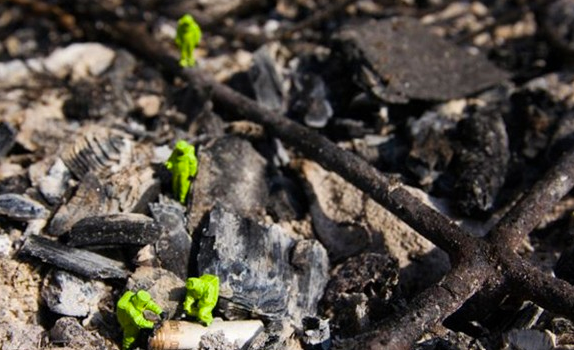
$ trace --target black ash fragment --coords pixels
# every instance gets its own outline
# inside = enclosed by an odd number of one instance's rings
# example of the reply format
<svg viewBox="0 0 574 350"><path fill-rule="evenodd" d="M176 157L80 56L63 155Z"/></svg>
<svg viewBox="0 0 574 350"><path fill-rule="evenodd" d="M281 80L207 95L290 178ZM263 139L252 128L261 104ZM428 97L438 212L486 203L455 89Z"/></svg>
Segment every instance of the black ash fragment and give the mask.
<svg viewBox="0 0 574 350"><path fill-rule="evenodd" d="M218 202L223 203L229 208L243 216L256 217L263 211L268 197L268 190L266 180L266 170L267 162L253 147L249 142L236 137L224 137L213 142L204 147L199 154L199 162L198 173L193 185L191 205L193 209L189 214L188 221L188 231L193 233L204 217L214 206Z"/></svg>
<svg viewBox="0 0 574 350"><path fill-rule="evenodd" d="M275 66L275 63L271 57L266 46L263 46L254 53L253 58L253 64L248 73L257 101L271 110L276 111L281 111L283 108L283 91L281 78Z"/></svg>
<svg viewBox="0 0 574 350"><path fill-rule="evenodd" d="M439 111L431 111L426 113L417 120L410 119L408 123L408 129L411 142L411 146L406 163L407 168L418 177L419 184L426 186L432 185L435 180L447 169L455 153L455 146L449 136L455 129L459 118Z"/></svg>
<svg viewBox="0 0 574 350"><path fill-rule="evenodd" d="M6 156L11 149L15 143L17 134L17 130L6 122L0 122L0 158Z"/></svg>
<svg viewBox="0 0 574 350"><path fill-rule="evenodd" d="M186 230L187 221L185 215L185 208L179 203L166 197L160 196L159 203L150 204L150 211L160 230L160 234L159 238L154 245L157 257L161 267L172 272L180 278L185 280L188 276L188 270L190 258L192 241L190 234Z"/></svg>
<svg viewBox="0 0 574 350"><path fill-rule="evenodd" d="M560 256L554 268L554 272L556 277L564 280L570 283L570 284L574 284L574 245L564 250Z"/></svg>
<svg viewBox="0 0 574 350"><path fill-rule="evenodd" d="M357 83L377 97L389 103L405 103L412 99L440 101L464 97L481 91L508 78L508 74L497 68L480 55L473 55L435 35L415 18L396 17L388 20L371 21L357 25L349 25L339 33L338 40L342 43L344 52L357 68L355 71Z"/></svg>
<svg viewBox="0 0 574 350"><path fill-rule="evenodd" d="M315 73L306 71L296 71L293 78L292 91L291 111L293 115L302 119L307 126L314 128L321 128L325 127L333 115L334 112L330 102L327 97L328 93L327 87L321 76Z"/></svg>
<svg viewBox="0 0 574 350"><path fill-rule="evenodd" d="M157 241L160 235L160 229L153 219L141 214L127 213L115 214L92 216L84 218L75 223L70 232L69 236L68 245L73 246L98 246L121 245L144 245L154 243Z"/></svg>
<svg viewBox="0 0 574 350"><path fill-rule="evenodd" d="M467 111L470 115L458 124L457 131L461 146L457 156L456 168L458 177L455 186L456 198L456 207L465 215L484 214L493 209L497 195L504 183L510 158L509 143L505 125L500 111L496 108L489 108L469 107Z"/></svg>
<svg viewBox="0 0 574 350"><path fill-rule="evenodd" d="M547 7L542 19L542 28L550 40L549 41L559 49L567 54L572 54L574 51L574 1L570 0L559 0L553 2Z"/></svg>
<svg viewBox="0 0 574 350"><path fill-rule="evenodd" d="M307 317L303 319L303 333L301 339L303 346L304 350L329 350L331 347L331 338L329 324L329 319L321 319L317 317Z"/></svg>
<svg viewBox="0 0 574 350"><path fill-rule="evenodd" d="M123 263L108 258L92 252L69 247L54 241L38 236L32 235L25 240L19 252L22 256L28 256L37 258L45 262L56 266L62 269L77 273L79 275L95 279L126 279L129 273Z"/></svg>
<svg viewBox="0 0 574 350"><path fill-rule="evenodd" d="M106 206L106 195L104 187L98 178L93 173L89 173L84 176L73 198L64 205L60 207L52 219L50 223L48 232L52 235L59 236L69 231L76 222L86 217L102 211Z"/></svg>
<svg viewBox="0 0 574 350"><path fill-rule="evenodd" d="M373 325L399 308L402 304L399 294L398 281L399 273L398 260L387 254L365 253L348 259L334 269L331 273L332 277L326 289L322 302L325 315L329 317L333 325L333 331L342 336L352 336L369 330Z"/></svg>

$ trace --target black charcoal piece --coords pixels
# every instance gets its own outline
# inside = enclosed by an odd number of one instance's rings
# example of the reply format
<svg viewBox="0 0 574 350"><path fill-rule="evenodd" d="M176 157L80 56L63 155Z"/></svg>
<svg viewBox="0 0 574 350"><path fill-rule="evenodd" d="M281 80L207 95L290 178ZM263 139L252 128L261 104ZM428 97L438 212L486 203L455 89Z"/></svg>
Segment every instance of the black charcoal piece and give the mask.
<svg viewBox="0 0 574 350"><path fill-rule="evenodd" d="M17 134L17 130L9 124L5 122L0 122L0 158L6 156L11 149L15 142Z"/></svg>
<svg viewBox="0 0 574 350"><path fill-rule="evenodd" d="M484 350L485 346L478 340L462 332L454 332L446 329L446 334L436 337L436 332L429 331L420 339L429 339L413 345L413 350Z"/></svg>
<svg viewBox="0 0 574 350"><path fill-rule="evenodd" d="M331 320L334 331L343 336L352 336L366 331L376 322L387 316L400 305L401 300L398 294L399 267L397 259L387 254L365 253L348 259L333 270L331 274L333 277L326 288L322 303L325 313Z"/></svg>
<svg viewBox="0 0 574 350"><path fill-rule="evenodd" d="M100 281L86 280L80 278L68 272L61 270L52 270L49 275L45 278L41 292L42 298L50 310L55 313L68 316L83 317L98 311L98 305L101 299L107 295L105 284Z"/></svg>
<svg viewBox="0 0 574 350"><path fill-rule="evenodd" d="M550 39L550 42L560 49L570 53L574 52L574 0L559 0L551 3L546 9L542 23L542 27Z"/></svg>
<svg viewBox="0 0 574 350"><path fill-rule="evenodd" d="M509 75L496 67L480 55L474 55L431 33L430 29L414 18L396 17L386 20L365 22L357 25L349 25L339 33L338 38L346 55L354 64L357 83L371 93L384 101L394 103L405 103L412 99L441 101L464 97L478 92L507 79Z"/></svg>
<svg viewBox="0 0 574 350"><path fill-rule="evenodd" d="M68 245L75 246L83 246L124 245L128 244L135 245L143 245L155 243L160 235L160 231L153 219L141 214L125 213L115 214L87 217L82 219L75 223L70 232L69 236Z"/></svg>
<svg viewBox="0 0 574 350"><path fill-rule="evenodd" d="M512 113L507 121L509 134L513 145L520 147L519 151L532 160L542 154L549 159L553 159L572 144L571 131L573 127L572 102L574 75L568 71L558 73L551 73L535 78L511 94Z"/></svg>
<svg viewBox="0 0 574 350"><path fill-rule="evenodd" d="M317 74L310 72L297 72L293 80L293 100L291 108L294 114L301 117L307 126L315 128L321 128L325 127L330 119L333 115L333 110L327 96L327 88L323 79Z"/></svg>
<svg viewBox="0 0 574 350"><path fill-rule="evenodd" d="M155 244L156 255L159 260L161 267L172 272L180 278L185 280L188 276L188 270L192 240L186 229L186 225L185 208L179 203L162 196L160 196L160 201L149 205L151 213L158 225L160 230L160 234L159 238Z"/></svg>
<svg viewBox="0 0 574 350"><path fill-rule="evenodd" d="M409 136L411 140L411 148L406 163L407 168L419 178L419 183L423 186L431 185L448 167L455 153L455 146L448 136L456 127L456 120L439 112L433 111L424 114L421 118L414 120L409 120L408 126Z"/></svg>
<svg viewBox="0 0 574 350"><path fill-rule="evenodd" d="M69 231L75 223L85 217L102 211L106 206L106 195L104 187L94 174L88 173L83 179L78 188L74 196L69 202L60 207L50 222L49 231L51 235L59 236Z"/></svg>
<svg viewBox="0 0 574 350"><path fill-rule="evenodd" d="M456 201L456 207L463 213L467 215L483 214L491 210L498 192L504 183L510 157L508 138L505 125L500 110L493 108L481 108L469 107L470 116L460 122L457 127L457 131L461 146L458 151L457 170L457 180L455 185Z"/></svg>
<svg viewBox="0 0 574 350"><path fill-rule="evenodd" d="M574 246L564 250L560 256L560 257L556 263L554 270L555 275L559 278L564 280L574 285Z"/></svg>
<svg viewBox="0 0 574 350"><path fill-rule="evenodd" d="M36 201L19 194L8 193L8 194L0 194L0 214L14 220L21 220L23 221L37 219L46 219L50 213L42 204Z"/></svg>
<svg viewBox="0 0 574 350"><path fill-rule="evenodd" d="M254 217L264 211L268 196L268 189L266 181L266 160L253 148L249 142L236 137L224 137L203 148L199 152L199 163L197 177L193 183L191 209L188 219L188 231L193 233L201 221L217 202L222 203L227 207L243 216Z"/></svg>
<svg viewBox="0 0 574 350"><path fill-rule="evenodd" d="M276 111L281 111L283 102L283 95L281 81L275 67L275 63L269 54L267 47L263 46L254 53L253 58L253 64L248 72L257 101L269 109Z"/></svg>
<svg viewBox="0 0 574 350"><path fill-rule="evenodd" d="M271 179L269 198L266 209L268 214L272 216L275 222L283 221L298 220L304 217L305 211L304 205L300 200L305 196L301 189L297 187L296 183L285 176L277 175Z"/></svg>
<svg viewBox="0 0 574 350"><path fill-rule="evenodd" d="M329 319L321 319L317 317L305 317L303 320L303 334L301 338L303 344L304 350L329 350L331 347L331 340L329 324Z"/></svg>
<svg viewBox="0 0 574 350"><path fill-rule="evenodd" d="M30 181L27 174L20 174L18 175L14 175L0 180L0 194L14 193L21 194L26 192L26 191L31 185Z"/></svg>
<svg viewBox="0 0 574 350"><path fill-rule="evenodd" d="M218 205L210 214L209 228L201 237L198 267L200 274L207 273L218 275L220 282L220 296L219 307L225 316L231 319L252 314L269 319L280 319L286 316L296 324L300 324L303 317L316 314L317 303L322 294L328 278L328 262L326 250L316 240L305 240L297 241L292 238L278 226L263 227L252 221L229 212Z"/></svg>
<svg viewBox="0 0 574 350"><path fill-rule="evenodd" d="M126 279L129 273L123 263L108 258L95 253L79 249L69 247L43 237L32 235L26 239L19 252L21 255L34 257L65 270L73 272L88 278L101 279Z"/></svg>

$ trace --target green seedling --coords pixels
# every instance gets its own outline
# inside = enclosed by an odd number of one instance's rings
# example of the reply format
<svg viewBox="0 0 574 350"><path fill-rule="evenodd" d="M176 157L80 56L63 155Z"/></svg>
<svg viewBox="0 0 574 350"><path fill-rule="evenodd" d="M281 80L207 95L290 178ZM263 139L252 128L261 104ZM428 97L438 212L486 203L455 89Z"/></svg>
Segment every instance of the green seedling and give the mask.
<svg viewBox="0 0 574 350"><path fill-rule="evenodd" d="M123 331L123 337L122 350L128 350L137 338L141 329L146 328L150 329L154 327L154 322L146 319L144 316L144 311L148 310L158 315L162 314L163 312L162 308L153 301L149 293L143 290L141 290L136 293L130 291L126 291L117 303L117 318Z"/></svg>
<svg viewBox="0 0 574 350"><path fill-rule="evenodd" d="M197 159L195 153L195 146L188 144L185 140L181 140L176 143L174 150L165 164L166 168L172 173L172 188L174 196L183 204L185 204L186 197L192 185L191 178L195 176L197 172Z"/></svg>
<svg viewBox="0 0 574 350"><path fill-rule="evenodd" d="M205 274L198 278L188 278L186 282L186 287L187 291L185 300L183 306L184 310L189 316L196 317L203 323L208 326L213 322L212 310L216 307L219 291L219 279L216 275Z"/></svg>
<svg viewBox="0 0 574 350"><path fill-rule="evenodd" d="M195 59L193 55L193 51L200 41L202 36L202 33L200 28L191 15L187 14L179 18L175 41L175 42L181 53L181 57L179 64L183 67L191 67L195 65Z"/></svg>

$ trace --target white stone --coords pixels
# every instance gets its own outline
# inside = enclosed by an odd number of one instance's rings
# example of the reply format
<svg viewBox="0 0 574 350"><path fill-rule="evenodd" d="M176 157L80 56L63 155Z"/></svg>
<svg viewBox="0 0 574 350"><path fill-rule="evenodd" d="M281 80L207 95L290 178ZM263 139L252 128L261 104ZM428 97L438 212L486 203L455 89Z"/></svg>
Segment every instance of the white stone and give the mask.
<svg viewBox="0 0 574 350"><path fill-rule="evenodd" d="M161 105L161 100L159 96L155 95L145 95L138 98L136 102L137 107L141 109L142 112L145 117L151 117L156 116L159 112Z"/></svg>
<svg viewBox="0 0 574 350"><path fill-rule="evenodd" d="M67 47L56 50L44 60L44 65L48 71L60 78L64 78L68 74L72 73L72 79L76 80L90 76L96 76L104 72L111 64L115 56L115 52L111 49L99 43L75 43Z"/></svg>

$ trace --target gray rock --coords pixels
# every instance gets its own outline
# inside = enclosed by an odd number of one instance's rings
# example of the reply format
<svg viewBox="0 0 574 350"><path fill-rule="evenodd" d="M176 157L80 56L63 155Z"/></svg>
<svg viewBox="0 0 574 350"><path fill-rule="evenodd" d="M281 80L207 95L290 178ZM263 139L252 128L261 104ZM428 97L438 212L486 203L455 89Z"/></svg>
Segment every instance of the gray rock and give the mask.
<svg viewBox="0 0 574 350"><path fill-rule="evenodd" d="M97 311L100 300L106 296L107 292L105 284L97 281L87 281L67 272L60 270L52 270L50 274L45 278L41 294L44 301L51 311L66 316L84 317Z"/></svg>
<svg viewBox="0 0 574 350"><path fill-rule="evenodd" d="M53 164L46 175L41 178L38 187L40 192L49 203L54 205L60 202L69 187L69 180L71 179L72 175L60 157L58 157Z"/></svg>
<svg viewBox="0 0 574 350"><path fill-rule="evenodd" d="M199 162L198 173L193 185L193 194L189 216L188 231L194 233L200 222L216 203L223 203L227 207L243 216L256 217L264 210L268 195L268 189L265 178L266 161L260 154L255 151L249 142L236 137L226 137L217 140L211 144L199 150Z"/></svg>
<svg viewBox="0 0 574 350"><path fill-rule="evenodd" d="M0 215L4 215L11 219L24 221L36 219L46 219L50 213L42 204L36 201L19 194L8 193L10 194L0 194Z"/></svg>
<svg viewBox="0 0 574 350"><path fill-rule="evenodd" d="M153 219L141 214L127 213L104 215L87 217L75 223L70 232L68 244L72 246L111 245L144 245L156 242L160 235L160 230Z"/></svg>
<svg viewBox="0 0 574 350"><path fill-rule="evenodd" d="M171 200L161 195L159 203L150 204L150 210L154 218L160 229L160 236L155 245L155 251L161 267L174 273L179 277L184 280L188 277L188 269L190 257L192 240L186 229L186 225L185 208L175 200Z"/></svg>
<svg viewBox="0 0 574 350"><path fill-rule="evenodd" d="M288 317L296 324L300 324L303 317L310 315L315 315L318 301L322 294L327 281L328 261L326 251L317 241L298 241L292 238L278 226L263 227L248 219L245 219L218 206L210 214L209 229L202 235L198 260L198 267L200 274L207 273L217 275L220 279L220 298L219 307L226 317L231 319L253 314L270 319Z"/></svg>
<svg viewBox="0 0 574 350"><path fill-rule="evenodd" d="M199 345L199 350L235 350L240 349L228 340L227 340L223 331L219 331L212 333L208 333L202 336Z"/></svg>
<svg viewBox="0 0 574 350"><path fill-rule="evenodd" d="M50 341L55 345L63 346L68 346L73 349L98 350L104 350L108 349L105 339L95 332L90 332L83 327L75 317L63 317L58 319L52 328L49 333Z"/></svg>
<svg viewBox="0 0 574 350"><path fill-rule="evenodd" d="M387 102L396 103L407 103L410 99L431 100L448 100L463 97L478 92L507 79L508 74L497 68L486 59L478 55L473 55L435 35L417 19L404 17L395 17L387 20L363 22L345 27L338 35L338 39L343 45L343 49L350 60L352 60L357 68L356 74L358 83L375 96Z"/></svg>
<svg viewBox="0 0 574 350"><path fill-rule="evenodd" d="M49 56L44 61L44 67L51 73L61 78L71 74L73 80L81 79L90 76L96 76L104 72L110 65L113 61L115 54L113 50L99 43L75 43L66 47L57 49Z"/></svg>
<svg viewBox="0 0 574 350"><path fill-rule="evenodd" d="M138 268L130 277L126 285L126 289L136 292L141 289L148 291L156 303L172 318L177 314L182 313L182 304L185 298L186 293L185 282L170 271L158 268L143 266Z"/></svg>
<svg viewBox="0 0 574 350"><path fill-rule="evenodd" d="M65 270L71 271L83 276L90 278L107 279L122 279L127 277L128 272L123 263L108 258L92 252L68 247L59 243L40 236L30 235L24 242L20 249L19 254L38 258L44 262L54 265Z"/></svg>

